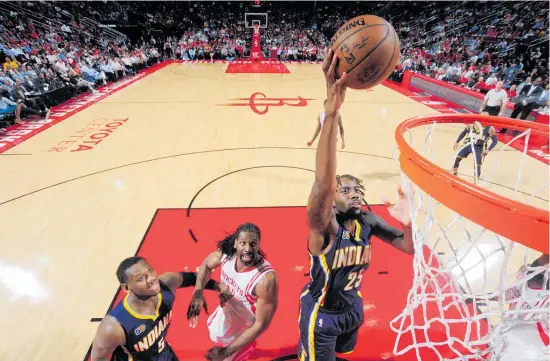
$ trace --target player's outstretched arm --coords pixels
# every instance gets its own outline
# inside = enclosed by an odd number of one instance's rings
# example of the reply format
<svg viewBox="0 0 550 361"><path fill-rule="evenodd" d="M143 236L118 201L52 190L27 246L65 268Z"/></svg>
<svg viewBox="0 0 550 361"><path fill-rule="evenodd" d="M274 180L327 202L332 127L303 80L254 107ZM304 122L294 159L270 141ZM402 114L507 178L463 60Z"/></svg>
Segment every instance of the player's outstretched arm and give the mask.
<svg viewBox="0 0 550 361"><path fill-rule="evenodd" d="M189 321L189 326L193 328L197 326L200 313L203 307L208 314L207 304L203 294L203 291L211 277L212 271L221 265L222 252L218 251L215 251L205 258L201 264L196 277L195 288L190 304L188 308L187 317ZM220 299L222 304L231 298L231 294L228 290L221 286L221 292Z"/></svg>
<svg viewBox="0 0 550 361"><path fill-rule="evenodd" d="M336 145L337 119L338 111L344 101L346 88L345 83L346 76L345 72L339 80L335 80L335 68L338 59L329 48L322 66L327 83L327 102L325 106L325 120L322 128L316 153L315 180L309 197L307 206L308 222L310 230L308 242L308 247L311 254L318 255L331 248L331 244L325 246L324 241L327 233L335 235L338 228L333 211L334 194L336 190Z"/></svg>
<svg viewBox="0 0 550 361"><path fill-rule="evenodd" d="M381 199L386 206L391 216L400 221L403 227L403 232L389 225L382 219L373 214L372 215L372 231L375 236L389 243L396 248L408 254L414 254L414 243L412 231L412 226L411 213L405 192L402 186L398 186L398 199L396 203L392 204L387 197L381 197Z"/></svg>
<svg viewBox="0 0 550 361"><path fill-rule="evenodd" d="M487 155L489 151L493 150L496 146L498 143L498 138L497 138L495 129L492 125L489 129L489 130L488 134L491 140L491 143L487 150L486 149L483 153L483 155Z"/></svg>
<svg viewBox="0 0 550 361"><path fill-rule="evenodd" d="M124 344L126 341L126 337L121 325L119 323L114 317L106 315L99 326L92 344L91 357L91 361L109 361L112 354L117 347Z"/></svg>
<svg viewBox="0 0 550 361"><path fill-rule="evenodd" d="M318 118L317 127L312 138L307 144L310 147L317 138L321 130L321 124L320 126L319 115Z"/></svg>
<svg viewBox="0 0 550 361"><path fill-rule="evenodd" d="M204 259L199 268L195 285L195 291L203 291L207 283L211 276L213 270L219 267L221 264L222 253L218 250L211 253Z"/></svg>
<svg viewBox="0 0 550 361"><path fill-rule="evenodd" d="M453 148L456 151L458 148L459 142L465 137L469 130L469 126L466 126L464 130L461 132L456 141Z"/></svg>
<svg viewBox="0 0 550 361"><path fill-rule="evenodd" d="M255 317L255 323L247 329L229 345L224 347L214 347L209 350L206 356L207 360L222 360L231 356L258 338L262 333L266 331L270 324L276 311L278 304L278 280L275 272L270 272L263 277L256 287L256 293L257 299Z"/></svg>
<svg viewBox="0 0 550 361"><path fill-rule="evenodd" d="M342 141L342 149L346 148L345 147L344 129L342 121L342 118L340 114L338 116L338 124L340 132L340 134Z"/></svg>
<svg viewBox="0 0 550 361"><path fill-rule="evenodd" d="M184 288L194 286L196 285L197 278L197 274L193 272L168 272L159 276L159 280L163 282L173 293L178 288ZM220 283L212 279L209 279L203 288L220 292L222 291L222 287Z"/></svg>

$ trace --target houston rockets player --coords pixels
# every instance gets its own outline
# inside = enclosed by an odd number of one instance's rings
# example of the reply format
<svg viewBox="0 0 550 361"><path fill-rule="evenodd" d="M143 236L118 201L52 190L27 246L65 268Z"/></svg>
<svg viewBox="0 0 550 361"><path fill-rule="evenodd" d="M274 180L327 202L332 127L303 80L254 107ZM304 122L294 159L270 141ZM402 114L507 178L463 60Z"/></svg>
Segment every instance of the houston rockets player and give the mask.
<svg viewBox="0 0 550 361"><path fill-rule="evenodd" d="M452 171L453 175L457 175L459 165L462 159L466 158L472 151L472 141L473 143L473 151L477 167L477 177L479 177L481 173L481 166L485 156L497 145L498 140L493 126L482 127L478 121L476 121L471 125L467 125L455 142L453 149L457 151L460 141L466 136L463 147L456 156ZM490 138L492 141L491 145L487 148L487 143ZM470 128L472 131L472 135L470 135Z"/></svg>
<svg viewBox="0 0 550 361"><path fill-rule="evenodd" d="M328 95L325 110L325 119L316 153L316 163L315 178L309 198L307 208L309 231L308 247L311 264L311 280L303 290L300 300L300 315L299 320L300 342L298 348L298 355L301 361L336 361L336 353L351 353L356 345L359 329L363 322L363 304L360 293L362 273L369 265L371 258L371 248L370 237L374 235L409 254L414 254L410 215L407 201L401 188L399 192L400 200L394 205L385 201L391 215L400 221L404 227L404 231L393 228L372 212L362 212L361 207L364 187L359 179L350 175L336 176L336 138L338 111L344 101L346 88L346 74L336 81L334 74L337 59L329 50L322 67L326 78Z"/></svg>
<svg viewBox="0 0 550 361"><path fill-rule="evenodd" d="M217 250L209 255L202 263L198 272L195 290L188 312L191 327L196 326L201 308L205 303L202 291L213 270L221 267L221 283L230 289L233 297L220 305L207 321L211 340L220 346L212 347L205 356L210 361L242 361L247 360L254 350L257 338L268 328L277 308L278 300L278 282L276 273L260 249L260 229L255 225L248 222L239 226L235 232L219 242Z"/></svg>
<svg viewBox="0 0 550 361"><path fill-rule="evenodd" d="M193 286L196 281L196 274L191 272L169 272L158 276L154 270L143 257L131 257L122 261L117 269L117 277L123 289L127 292L127 296L103 319L98 328L93 342L91 354L91 361L107 361L111 355L113 361L177 361L177 357L165 339L166 334L171 321L173 304L175 299L176 288ZM221 291L220 298L224 300L232 295L223 286L213 280L209 280L204 288Z"/></svg>
<svg viewBox="0 0 550 361"><path fill-rule="evenodd" d="M549 321L548 322L550 301L549 278L550 274L548 269L549 257L547 254L543 254L530 266L535 267L543 267L542 270L528 271L526 275L524 270L520 270L518 277L529 277L530 273L538 272L537 274L528 280L524 286L514 287L508 290L505 296L507 300L519 300L510 305L510 310L538 310L535 312L540 313L541 309L545 309L545 316L530 322L529 317L533 313L526 312L520 313L518 322L510 329L502 334L503 349L499 351L499 361L546 361L550 358Z"/></svg>
<svg viewBox="0 0 550 361"><path fill-rule="evenodd" d="M316 129L312 138L307 144L308 147L312 147L311 146L316 139L320 132L324 123L325 117L325 113L323 110L318 116L318 120ZM344 130L341 116L342 115L338 114L338 125L342 141L342 145L341 148L345 150ZM324 104L326 107L327 99L326 101L325 99Z"/></svg>

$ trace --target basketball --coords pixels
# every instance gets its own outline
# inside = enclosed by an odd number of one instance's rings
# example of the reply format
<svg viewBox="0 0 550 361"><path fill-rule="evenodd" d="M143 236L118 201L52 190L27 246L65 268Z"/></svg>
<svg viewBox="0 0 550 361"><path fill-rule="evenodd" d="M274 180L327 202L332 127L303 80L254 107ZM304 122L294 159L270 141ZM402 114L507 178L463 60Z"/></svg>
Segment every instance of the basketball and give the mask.
<svg viewBox="0 0 550 361"><path fill-rule="evenodd" d="M389 77L395 68L400 55L400 41L392 25L380 17L372 15L362 15L349 20L339 28L331 40L331 46L338 59L336 74L338 78L345 72L347 73L347 87L354 89L366 89L374 87Z"/></svg>

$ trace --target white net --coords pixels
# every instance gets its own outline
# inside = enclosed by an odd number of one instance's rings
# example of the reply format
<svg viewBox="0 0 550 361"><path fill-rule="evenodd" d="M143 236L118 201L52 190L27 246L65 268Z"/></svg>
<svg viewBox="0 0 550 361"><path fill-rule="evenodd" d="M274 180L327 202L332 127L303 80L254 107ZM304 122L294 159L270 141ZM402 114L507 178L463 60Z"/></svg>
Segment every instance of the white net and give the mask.
<svg viewBox="0 0 550 361"><path fill-rule="evenodd" d="M548 338L549 298L548 284L549 274L547 259L539 253L476 224L476 219L468 219L446 207L431 196L429 187L419 188L402 172L404 186L412 213L415 248L413 284L409 292L406 307L390 324L396 335L394 355L413 355L418 360L507 360L528 361L549 359ZM475 172L475 157L469 156L474 167L460 166L465 173L458 176L476 181L479 186L512 199L548 210L548 165L527 155L531 132L527 130L504 144L500 144L483 162L482 174L479 181ZM425 158L445 169L449 169L457 153L450 150L464 125L434 123L430 125L412 129L404 137L413 148Z"/></svg>

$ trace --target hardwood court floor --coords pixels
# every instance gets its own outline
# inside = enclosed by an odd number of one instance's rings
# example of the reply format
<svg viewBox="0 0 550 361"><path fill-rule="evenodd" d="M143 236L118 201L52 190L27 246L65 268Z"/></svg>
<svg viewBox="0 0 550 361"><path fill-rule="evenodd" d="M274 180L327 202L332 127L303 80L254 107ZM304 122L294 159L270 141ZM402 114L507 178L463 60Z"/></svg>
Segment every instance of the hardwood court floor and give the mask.
<svg viewBox="0 0 550 361"><path fill-rule="evenodd" d="M90 319L102 317L109 308L117 290L116 267L123 258L136 254L141 244L158 271L194 269L223 233L250 219L265 221L264 245L275 254L283 250L297 256L286 262L279 255L272 261L283 279L288 279L308 266L304 240L305 213L300 211L306 202L312 184L315 150L306 146L316 126L316 116L323 108L325 85L319 65L288 65L291 74L226 74L224 64L171 64L91 106L6 152L0 159L0 217L3 225L0 229L0 289L3 299L0 315L7 326L0 331L0 360L78 360L84 359L98 325ZM338 172L354 174L365 181L367 202L378 205L381 194L395 199L397 185L402 181L398 164L393 158L395 127L410 116L433 113L432 109L386 87L380 86L370 91L349 91L342 112L347 148L338 154ZM185 216L188 209L210 209L194 227L202 247L194 251L178 241L189 236ZM279 311L281 326L291 332L281 352L295 353L296 320L284 313L297 305L297 294L288 295L288 308ZM451 125L437 133L442 163L447 168L459 127ZM392 333L385 333L386 344L382 347L370 346L348 359L388 356L393 342ZM501 161L496 189L509 187L516 169ZM190 342L173 340L182 343L178 353L198 360L206 348L190 350ZM144 236L150 225L169 214L168 226L156 230L159 234ZM250 108L248 99L256 92L255 99L272 98L274 106ZM538 174L545 166L528 157L525 174ZM388 254L373 269L384 270L384 261L396 261L381 244L379 254ZM178 293L179 310L186 309L190 293L186 290ZM403 308L408 284L402 284L403 294L393 304ZM202 326L197 331L204 344L208 344L206 329ZM183 310L174 328L186 327ZM266 361L282 355L265 351ZM471 166L463 161L461 171L468 174ZM158 213L156 209L176 209L175 213ZM265 349L277 349L268 341L262 341ZM372 295L382 305L385 295ZM409 256L396 255L406 265ZM363 285L373 294L373 283ZM376 331L376 321L365 332ZM528 182L523 187L529 192L533 186ZM156 240L142 243L146 237ZM251 207L261 207L257 214ZM387 329L383 318L380 327ZM277 217L276 228L271 217Z"/></svg>

